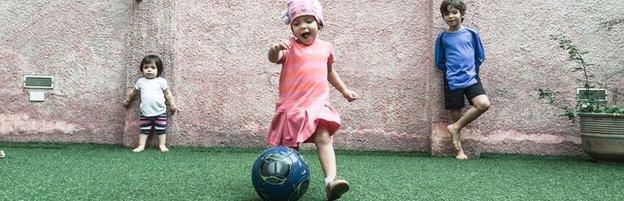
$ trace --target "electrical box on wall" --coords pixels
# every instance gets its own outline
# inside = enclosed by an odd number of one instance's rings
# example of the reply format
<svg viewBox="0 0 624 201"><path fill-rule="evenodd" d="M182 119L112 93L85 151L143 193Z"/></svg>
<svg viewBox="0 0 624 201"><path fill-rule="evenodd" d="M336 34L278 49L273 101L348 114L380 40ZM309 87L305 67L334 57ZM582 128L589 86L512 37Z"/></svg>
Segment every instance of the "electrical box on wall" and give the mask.
<svg viewBox="0 0 624 201"><path fill-rule="evenodd" d="M23 86L25 89L29 89L28 94L29 92L29 101L34 102L43 102L45 99L45 91L43 90L52 90L54 86L54 78L51 76L25 76L23 80Z"/></svg>
<svg viewBox="0 0 624 201"><path fill-rule="evenodd" d="M30 90L29 93L29 101L34 102L43 102L45 99L45 92L41 91L36 91Z"/></svg>
<svg viewBox="0 0 624 201"><path fill-rule="evenodd" d="M49 89L49 90L53 89L53 87L54 81L52 76L25 76L24 79L23 83L23 87L29 89Z"/></svg>

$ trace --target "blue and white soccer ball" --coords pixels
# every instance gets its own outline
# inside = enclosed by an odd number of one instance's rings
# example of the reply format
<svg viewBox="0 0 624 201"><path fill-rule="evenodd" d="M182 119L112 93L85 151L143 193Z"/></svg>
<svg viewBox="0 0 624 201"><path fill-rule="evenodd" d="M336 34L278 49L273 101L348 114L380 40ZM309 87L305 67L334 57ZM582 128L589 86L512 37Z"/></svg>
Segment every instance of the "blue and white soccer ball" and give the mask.
<svg viewBox="0 0 624 201"><path fill-rule="evenodd" d="M310 174L308 166L298 152L290 148L282 146L270 148L262 152L260 156L255 161L252 168L252 183L258 195L265 201L294 201L300 199L306 191L308 187Z"/></svg>

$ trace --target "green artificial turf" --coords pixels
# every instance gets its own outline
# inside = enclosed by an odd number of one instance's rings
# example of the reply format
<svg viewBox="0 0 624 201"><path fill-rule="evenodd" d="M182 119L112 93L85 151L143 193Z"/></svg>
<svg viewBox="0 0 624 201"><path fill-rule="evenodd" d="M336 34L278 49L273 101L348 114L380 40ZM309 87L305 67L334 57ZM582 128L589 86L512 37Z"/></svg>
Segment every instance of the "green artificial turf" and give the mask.
<svg viewBox="0 0 624 201"><path fill-rule="evenodd" d="M7 157L0 160L0 200L171 200L260 201L252 186L250 176L252 163L262 150L258 149L206 148L172 147L170 152L163 154L152 148L137 154L124 147L87 144L0 143L0 148L5 150ZM337 156L339 175L349 181L352 189L340 200L456 200L460 199L475 200L624 200L624 164L595 162L580 156L564 157L489 155L465 161L459 161L449 157L433 157L423 154L339 151ZM311 185L302 200L324 200L323 176L314 150L305 150L303 154L311 169Z"/></svg>

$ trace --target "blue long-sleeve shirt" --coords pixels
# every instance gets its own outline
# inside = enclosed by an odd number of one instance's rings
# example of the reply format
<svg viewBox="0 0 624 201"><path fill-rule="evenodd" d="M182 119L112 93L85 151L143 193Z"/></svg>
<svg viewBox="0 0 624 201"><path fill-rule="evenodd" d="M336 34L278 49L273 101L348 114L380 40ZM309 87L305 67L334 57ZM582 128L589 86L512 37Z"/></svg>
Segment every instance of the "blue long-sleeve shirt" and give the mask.
<svg viewBox="0 0 624 201"><path fill-rule="evenodd" d="M435 47L435 63L436 67L444 72L447 83L451 91L452 90L468 87L478 82L478 74L480 65L484 62L485 58L484 48L481 42L479 34L474 30L465 28L455 32L443 32L437 37Z"/></svg>

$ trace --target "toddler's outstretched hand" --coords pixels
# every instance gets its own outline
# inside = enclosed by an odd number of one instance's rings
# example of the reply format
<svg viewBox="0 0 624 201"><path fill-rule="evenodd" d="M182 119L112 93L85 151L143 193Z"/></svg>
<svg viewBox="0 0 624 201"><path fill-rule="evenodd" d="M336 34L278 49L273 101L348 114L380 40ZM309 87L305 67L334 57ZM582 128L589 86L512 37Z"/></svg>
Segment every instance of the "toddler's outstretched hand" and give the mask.
<svg viewBox="0 0 624 201"><path fill-rule="evenodd" d="M343 97L345 97L349 103L350 102L351 102L357 99L359 99L359 95L355 92L348 89L345 89L343 93L342 92Z"/></svg>
<svg viewBox="0 0 624 201"><path fill-rule="evenodd" d="M284 41L276 43L272 45L271 45L269 50L268 57L269 61L275 63L280 63L279 61L283 58L285 54L284 51L285 50L289 49L291 45L290 42L291 41Z"/></svg>
<svg viewBox="0 0 624 201"><path fill-rule="evenodd" d="M271 46L271 50L272 49L276 51L279 51L289 49L290 47L290 41L282 41L284 42L280 42L275 44Z"/></svg>

